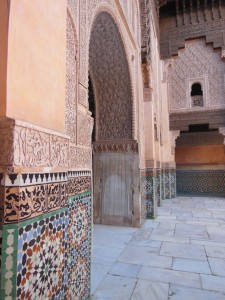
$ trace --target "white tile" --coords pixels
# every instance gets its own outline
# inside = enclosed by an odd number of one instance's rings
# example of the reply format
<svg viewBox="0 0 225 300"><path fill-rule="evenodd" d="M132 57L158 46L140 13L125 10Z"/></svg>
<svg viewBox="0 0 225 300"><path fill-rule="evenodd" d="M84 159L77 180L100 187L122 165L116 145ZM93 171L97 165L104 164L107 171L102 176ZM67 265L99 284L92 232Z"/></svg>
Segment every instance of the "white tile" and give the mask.
<svg viewBox="0 0 225 300"><path fill-rule="evenodd" d="M221 292L225 293L225 277L214 276L208 275L199 275L201 276L201 280L203 289L215 291Z"/></svg>
<svg viewBox="0 0 225 300"><path fill-rule="evenodd" d="M143 246L150 247L155 249L155 252L159 252L158 251L161 246L161 241L149 240L143 240L139 239L141 240L132 240L127 243L127 244L131 246L131 245L134 246Z"/></svg>
<svg viewBox="0 0 225 300"><path fill-rule="evenodd" d="M124 263L116 262L111 268L109 271L110 274L114 275L118 275L128 277L136 278L140 270L141 266L141 265L130 264Z"/></svg>
<svg viewBox="0 0 225 300"><path fill-rule="evenodd" d="M140 240L147 239L148 239L153 229L147 228L142 228L136 232L132 234L132 239L135 240L142 239Z"/></svg>
<svg viewBox="0 0 225 300"><path fill-rule="evenodd" d="M207 239L209 240L203 239L194 239L190 238L190 243L192 244L201 245L210 246L221 247L225 247L225 242L221 243L217 241L211 240Z"/></svg>
<svg viewBox="0 0 225 300"><path fill-rule="evenodd" d="M154 253L155 250L150 247L129 246L127 246L121 254L118 259L119 262L130 263L134 264L152 266L156 267L160 267L171 268L172 266L172 258L170 257L166 257L160 256Z"/></svg>
<svg viewBox="0 0 225 300"><path fill-rule="evenodd" d="M221 276L225 277L225 259L217 258L208 257L208 259L212 272L213 275Z"/></svg>
<svg viewBox="0 0 225 300"><path fill-rule="evenodd" d="M146 220L142 227L143 228L158 228L159 224L160 223L153 221L155 220Z"/></svg>
<svg viewBox="0 0 225 300"><path fill-rule="evenodd" d="M170 224L172 223L168 224L164 223L160 223L158 227L160 229L175 229L175 224Z"/></svg>
<svg viewBox="0 0 225 300"><path fill-rule="evenodd" d="M138 275L138 278L147 280L159 282L170 283L187 286L192 287L201 288L200 275L194 273L184 272L159 268L158 268L143 266L140 271Z"/></svg>
<svg viewBox="0 0 225 300"><path fill-rule="evenodd" d="M225 258L225 242L223 247L219 246L221 245L216 245L212 243L212 246L210 246L206 245L205 248L207 256L211 257L220 258Z"/></svg>
<svg viewBox="0 0 225 300"><path fill-rule="evenodd" d="M172 300L224 300L225 298L225 294L224 294L217 292L203 290L194 288L190 288L182 286L175 285L171 285L170 288L169 295L169 299Z"/></svg>
<svg viewBox="0 0 225 300"><path fill-rule="evenodd" d="M153 229L152 232L153 235L158 235L169 236L173 236L174 234L174 229L159 228L157 229Z"/></svg>
<svg viewBox="0 0 225 300"><path fill-rule="evenodd" d="M151 234L150 237L151 240L156 240L165 241L179 243L183 243L188 244L189 242L189 238L185 237L177 236L166 236Z"/></svg>
<svg viewBox="0 0 225 300"><path fill-rule="evenodd" d="M91 268L91 293L93 293L100 284L104 278L107 274L111 266L104 265L100 264L96 264L92 263Z"/></svg>
<svg viewBox="0 0 225 300"><path fill-rule="evenodd" d="M153 282L139 279L136 286L134 291L130 300L150 300L148 299L155 300L167 300L168 298L169 284L163 283Z"/></svg>
<svg viewBox="0 0 225 300"><path fill-rule="evenodd" d="M209 265L207 261L202 261L190 259L174 258L173 261L173 269L176 270L189 272L207 274L212 274L210 270Z"/></svg>
<svg viewBox="0 0 225 300"><path fill-rule="evenodd" d="M207 230L209 234L210 238L210 239L215 240L217 240L221 242L225 242L225 230L221 228L217 227L211 227L207 226Z"/></svg>
<svg viewBox="0 0 225 300"><path fill-rule="evenodd" d="M167 242L163 242L161 247L160 254L161 255L166 256L183 258L201 260L206 260L206 256L205 251L203 246L197 245L186 244Z"/></svg>
<svg viewBox="0 0 225 300"><path fill-rule="evenodd" d="M130 299L137 281L136 279L112 275L108 274L98 288L92 296L91 299L96 300L121 300Z"/></svg>

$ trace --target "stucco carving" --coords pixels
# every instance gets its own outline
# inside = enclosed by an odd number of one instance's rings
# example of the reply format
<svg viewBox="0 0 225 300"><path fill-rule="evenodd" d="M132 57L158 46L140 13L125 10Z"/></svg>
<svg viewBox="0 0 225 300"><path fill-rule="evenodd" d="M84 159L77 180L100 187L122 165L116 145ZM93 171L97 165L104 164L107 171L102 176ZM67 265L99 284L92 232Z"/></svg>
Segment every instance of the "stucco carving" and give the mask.
<svg viewBox="0 0 225 300"><path fill-rule="evenodd" d="M219 52L214 52L211 45L206 45L204 40L187 41L185 45L185 50L180 50L178 57L174 59L168 70L168 86L169 94L170 112L190 109L190 92L189 81L198 81L198 78L202 78L203 82L205 82L205 94L203 97L208 99L207 103L203 103L206 108L221 108L225 106L224 103L225 86L224 85L225 65L222 60ZM193 111L196 108L192 108Z"/></svg>
<svg viewBox="0 0 225 300"><path fill-rule="evenodd" d="M110 152L138 152L138 143L135 141L124 141L120 143L119 142L105 143L94 143L93 148L93 152L96 153L105 152L103 153Z"/></svg>
<svg viewBox="0 0 225 300"><path fill-rule="evenodd" d="M66 90L65 113L65 122L66 134L70 136L71 140L76 144L76 110L77 88L77 40L73 21L70 15L68 13L67 18L67 40L66 63Z"/></svg>
<svg viewBox="0 0 225 300"><path fill-rule="evenodd" d="M92 167L92 153L91 149L86 149L77 147L73 145L71 145L70 148L70 157L69 164L70 168L82 168L91 169Z"/></svg>
<svg viewBox="0 0 225 300"><path fill-rule="evenodd" d="M0 167L7 167L9 172L14 172L23 168L27 168L37 170L47 167L69 169L67 168L91 169L92 152L90 147L88 148L81 148L72 143L67 135L60 134L50 130L48 130L19 121L7 119L2 121L0 119ZM90 143L90 135L91 129L89 130L89 138L85 137L84 141ZM90 125L92 128L92 120L89 116Z"/></svg>
<svg viewBox="0 0 225 300"><path fill-rule="evenodd" d="M217 1L211 1L209 6L209 1L197 1L197 5L193 5L196 2L183 0L182 5L178 5L178 0L173 8L167 6L168 14L165 18L163 14L160 19L160 23L161 35L160 39L161 57L165 59L177 54L179 49L185 47L185 40L196 38L205 37L207 43L212 43L214 48L218 48L225 49L225 43L224 39L225 29L225 7L220 0L219 6ZM164 5L169 1L165 1L160 5ZM165 8L164 9L164 13L165 15Z"/></svg>
<svg viewBox="0 0 225 300"><path fill-rule="evenodd" d="M14 126L14 121L12 120L0 120L0 166L8 166L12 165L13 161L13 153L12 149L13 145L14 134L13 130Z"/></svg>
<svg viewBox="0 0 225 300"><path fill-rule="evenodd" d="M107 13L100 13L94 23L90 41L90 69L92 81L94 86L96 105L96 134L97 140L129 139L132 138L132 100L130 84L130 77L125 53L121 38L115 23L111 16Z"/></svg>
<svg viewBox="0 0 225 300"><path fill-rule="evenodd" d="M78 143L79 145L83 145L90 146L91 144L93 125L93 119L89 116L85 115L82 113L78 113Z"/></svg>

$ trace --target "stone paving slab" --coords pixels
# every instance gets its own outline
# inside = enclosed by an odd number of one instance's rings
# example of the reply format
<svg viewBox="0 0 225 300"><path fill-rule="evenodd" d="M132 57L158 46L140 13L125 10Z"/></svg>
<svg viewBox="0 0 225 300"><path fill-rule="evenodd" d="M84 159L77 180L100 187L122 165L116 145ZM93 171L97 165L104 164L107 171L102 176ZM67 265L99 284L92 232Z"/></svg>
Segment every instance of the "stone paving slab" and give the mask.
<svg viewBox="0 0 225 300"><path fill-rule="evenodd" d="M221 245L216 246L214 243L212 246L207 246L206 244L205 248L207 256L211 257L220 258L224 258L225 260L225 245L224 243L224 247L219 246Z"/></svg>
<svg viewBox="0 0 225 300"><path fill-rule="evenodd" d="M190 288L182 286L174 285L170 285L169 296L168 300L224 300L225 298L225 294L217 292L202 290L203 289Z"/></svg>
<svg viewBox="0 0 225 300"><path fill-rule="evenodd" d="M225 199L204 197L179 197L175 199L161 201L163 206L158 208L159 217L153 220L146 220L141 229L100 225L94 225L94 235L92 259L92 294L91 299L98 300L193 300L225 300Z"/></svg>
<svg viewBox="0 0 225 300"><path fill-rule="evenodd" d="M170 284L155 282L153 282L145 280L138 280L137 284L132 295L131 300L166 300L168 299L169 285Z"/></svg>
<svg viewBox="0 0 225 300"><path fill-rule="evenodd" d="M173 269L176 270L189 272L205 274L212 274L210 269L208 261L203 261L191 259L187 259L175 258L173 260Z"/></svg>
<svg viewBox="0 0 225 300"><path fill-rule="evenodd" d="M171 268L172 266L172 257L160 256L155 251L156 248L149 247L131 246L127 246L123 251L119 257L118 260L120 262L129 263L133 264L150 266L157 267Z"/></svg>
<svg viewBox="0 0 225 300"><path fill-rule="evenodd" d="M162 256L176 257L183 258L199 260L207 260L205 251L203 246L197 245L186 244L167 242L163 242L161 247L160 254Z"/></svg>
<svg viewBox="0 0 225 300"><path fill-rule="evenodd" d="M208 257L209 264L212 271L213 276L214 275L221 276L225 277L225 259L217 258Z"/></svg>
<svg viewBox="0 0 225 300"><path fill-rule="evenodd" d="M138 275L138 278L152 281L168 283L176 284L186 286L198 288L201 288L200 274L186 272L171 270L163 268L159 268L143 266L140 271Z"/></svg>
<svg viewBox="0 0 225 300"><path fill-rule="evenodd" d="M225 293L225 277L214 276L210 275L199 275L201 276L201 280L203 289L215 291L221 292Z"/></svg>

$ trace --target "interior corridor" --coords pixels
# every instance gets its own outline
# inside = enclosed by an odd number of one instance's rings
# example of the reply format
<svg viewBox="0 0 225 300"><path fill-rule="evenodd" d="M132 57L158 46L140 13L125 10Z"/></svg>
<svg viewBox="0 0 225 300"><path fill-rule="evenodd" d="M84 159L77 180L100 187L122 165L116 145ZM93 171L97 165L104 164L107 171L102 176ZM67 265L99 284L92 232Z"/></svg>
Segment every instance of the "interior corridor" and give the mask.
<svg viewBox="0 0 225 300"><path fill-rule="evenodd" d="M140 229L99 225L94 225L94 235L92 261L92 294L91 299L106 300L148 300L221 300L225 300L225 200L221 198L195 197L179 197L175 199L163 201L163 205L158 212L158 217L154 220L146 220L144 226Z"/></svg>

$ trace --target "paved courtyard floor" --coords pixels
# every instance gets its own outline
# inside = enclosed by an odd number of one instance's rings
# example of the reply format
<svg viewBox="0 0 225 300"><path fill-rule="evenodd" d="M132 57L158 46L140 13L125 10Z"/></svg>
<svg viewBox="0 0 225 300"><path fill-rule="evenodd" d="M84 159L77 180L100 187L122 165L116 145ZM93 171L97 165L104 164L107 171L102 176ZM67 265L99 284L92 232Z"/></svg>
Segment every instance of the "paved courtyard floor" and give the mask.
<svg viewBox="0 0 225 300"><path fill-rule="evenodd" d="M220 198L192 197L180 197L170 200L164 200L163 205L158 211L158 217L154 220L147 220L141 229L99 225L94 225L94 235L92 265L92 294L91 299L108 300L168 300L225 300L225 199Z"/></svg>

